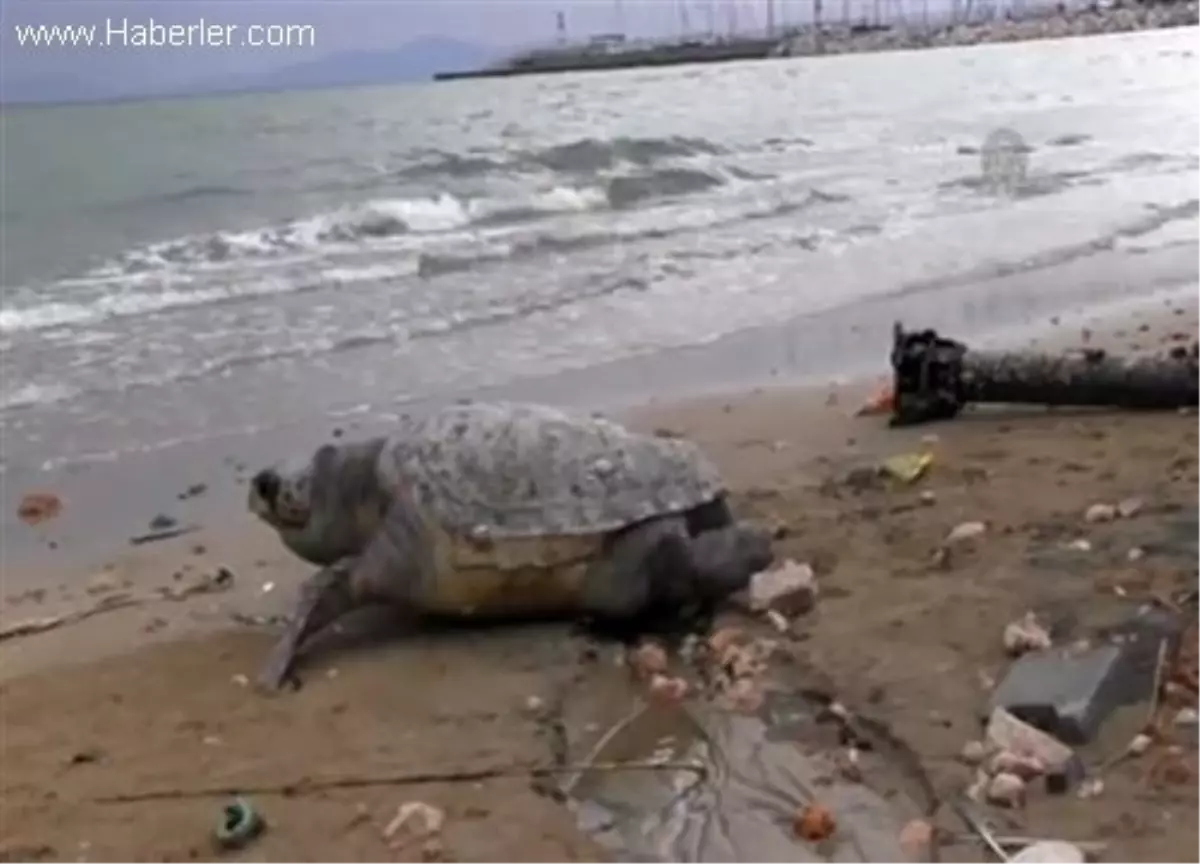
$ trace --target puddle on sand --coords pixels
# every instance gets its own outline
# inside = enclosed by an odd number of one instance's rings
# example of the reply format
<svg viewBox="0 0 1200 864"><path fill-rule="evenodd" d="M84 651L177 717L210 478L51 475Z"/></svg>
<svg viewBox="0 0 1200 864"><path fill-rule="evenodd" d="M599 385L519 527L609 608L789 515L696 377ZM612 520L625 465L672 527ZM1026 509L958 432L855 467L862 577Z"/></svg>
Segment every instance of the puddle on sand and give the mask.
<svg viewBox="0 0 1200 864"><path fill-rule="evenodd" d="M858 729L862 783L846 779L838 767L846 752L839 744L839 725L817 722L823 706L803 696L773 691L756 714L735 714L700 699L680 706L652 704L641 707L603 736L587 761L597 763L664 762L662 770L628 771L585 771L566 780L563 788L582 828L621 861L908 861L898 839L905 822L926 815L932 804L919 779L908 772L887 737ZM793 813L810 803L820 803L835 815L838 829L830 839L815 844L798 839L792 829Z"/></svg>

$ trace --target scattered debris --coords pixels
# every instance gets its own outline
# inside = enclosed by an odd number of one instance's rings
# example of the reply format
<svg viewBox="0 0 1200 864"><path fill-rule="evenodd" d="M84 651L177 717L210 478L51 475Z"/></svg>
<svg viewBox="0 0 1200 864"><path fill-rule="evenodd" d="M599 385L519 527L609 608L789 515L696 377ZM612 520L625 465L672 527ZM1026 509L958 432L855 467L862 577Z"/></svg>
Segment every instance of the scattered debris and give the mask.
<svg viewBox="0 0 1200 864"><path fill-rule="evenodd" d="M191 498L197 497L203 494L207 491L208 487L206 483L201 482L188 486L186 490L177 496L178 500L185 500Z"/></svg>
<svg viewBox="0 0 1200 864"><path fill-rule="evenodd" d="M525 699L524 708L525 713L533 717L541 716L545 710L546 705L545 700L535 695L531 695Z"/></svg>
<svg viewBox="0 0 1200 864"><path fill-rule="evenodd" d="M1139 513L1144 508L1144 503L1140 498L1133 497L1121 500L1116 506L1116 512L1122 518L1131 518Z"/></svg>
<svg viewBox="0 0 1200 864"><path fill-rule="evenodd" d="M883 384L875 393L870 396L856 412L856 416L880 416L890 414L894 409L894 393L890 384Z"/></svg>
<svg viewBox="0 0 1200 864"><path fill-rule="evenodd" d="M213 838L217 847L224 850L235 850L243 848L259 837L267 827L265 821L249 801L240 797L223 807L220 820L213 833Z"/></svg>
<svg viewBox="0 0 1200 864"><path fill-rule="evenodd" d="M912 484L922 477L934 461L934 455L928 451L919 453L908 453L889 457L882 462L879 469L883 474L906 484Z"/></svg>
<svg viewBox="0 0 1200 864"><path fill-rule="evenodd" d="M798 810L793 819L793 830L797 837L810 842L817 842L825 840L833 836L837 829L837 824L831 812L826 808L818 804L812 804Z"/></svg>
<svg viewBox="0 0 1200 864"><path fill-rule="evenodd" d="M1027 352L989 352L968 349L965 344L939 335L935 330L905 331L899 322L894 323L891 359L893 370L893 412L890 425L901 426L954 418L970 403L1036 404L1054 406L1086 406L1165 410L1196 406L1200 400L1196 358L1185 349L1181 356L1115 356L1099 350L1050 355Z"/></svg>
<svg viewBox="0 0 1200 864"><path fill-rule="evenodd" d="M790 622L786 616L774 609L769 609L765 612L767 618L777 632L784 634L790 631Z"/></svg>
<svg viewBox="0 0 1200 864"><path fill-rule="evenodd" d="M1027 653L1015 661L991 695L991 709L1004 708L1018 718L1028 721L1066 743L1081 744L1091 739L1109 713L1132 697L1131 689L1147 691L1152 686L1149 680L1139 687L1138 676L1132 674L1123 645L1104 644L1081 653L1067 650L1051 649Z"/></svg>
<svg viewBox="0 0 1200 864"><path fill-rule="evenodd" d="M908 822L900 831L899 840L901 847L910 861L929 861L934 839L934 827L925 819L915 819Z"/></svg>
<svg viewBox="0 0 1200 864"><path fill-rule="evenodd" d="M149 523L149 529L156 531L167 529L174 527L178 524L178 520L165 514L159 513Z"/></svg>
<svg viewBox="0 0 1200 864"><path fill-rule="evenodd" d="M401 849L414 843L433 839L440 834L445 820L445 814L443 810L420 801L408 801L401 805L392 819L381 833L391 849Z"/></svg>
<svg viewBox="0 0 1200 864"><path fill-rule="evenodd" d="M662 674L668 670L668 658L664 649L656 643L651 641L644 641L629 655L628 661L635 674L644 679L649 679L655 675Z"/></svg>
<svg viewBox="0 0 1200 864"><path fill-rule="evenodd" d="M61 500L57 495L47 492L30 492L23 496L18 506L18 516L21 521L32 527L54 519L61 513L63 504Z"/></svg>
<svg viewBox="0 0 1200 864"><path fill-rule="evenodd" d="M199 531L201 526L195 525L184 525L154 531L129 538L129 544L134 545L142 545L174 538Z"/></svg>
<svg viewBox="0 0 1200 864"><path fill-rule="evenodd" d="M686 680L682 678L669 676L662 674L654 674L650 681L649 689L652 696L663 701L671 703L679 703L688 695L689 686Z"/></svg>
<svg viewBox="0 0 1200 864"><path fill-rule="evenodd" d="M1081 799L1089 799L1097 797L1104 793L1104 782L1099 776L1085 779L1081 784L1077 792L1077 797Z"/></svg>

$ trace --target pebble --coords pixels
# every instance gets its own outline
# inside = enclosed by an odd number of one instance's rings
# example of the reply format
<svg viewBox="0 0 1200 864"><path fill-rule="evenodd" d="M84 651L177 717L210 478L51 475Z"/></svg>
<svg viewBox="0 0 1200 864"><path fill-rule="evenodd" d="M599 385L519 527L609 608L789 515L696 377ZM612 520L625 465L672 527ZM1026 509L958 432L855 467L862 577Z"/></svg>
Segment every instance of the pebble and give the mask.
<svg viewBox="0 0 1200 864"><path fill-rule="evenodd" d="M1137 562L1146 556L1144 550L1139 547L1133 547L1128 550L1126 557L1129 562Z"/></svg>
<svg viewBox="0 0 1200 864"><path fill-rule="evenodd" d="M1184 707L1179 710L1174 719L1175 724L1181 726L1196 726L1200 717L1196 709L1188 707Z"/></svg>
<svg viewBox="0 0 1200 864"><path fill-rule="evenodd" d="M961 523L953 528L949 533L944 541L947 545L961 542L981 536L986 532L987 528L986 523L979 521L970 521Z"/></svg>
<svg viewBox="0 0 1200 864"><path fill-rule="evenodd" d="M780 633L787 633L790 628L790 623L786 616L774 609L767 609L766 616L774 628Z"/></svg>
<svg viewBox="0 0 1200 864"><path fill-rule="evenodd" d="M650 681L650 692L652 696L666 702L675 703L681 702L687 696L689 688L687 683L684 679L656 673Z"/></svg>
<svg viewBox="0 0 1200 864"><path fill-rule="evenodd" d="M269 581L262 584L261 588L261 592L265 594L270 592L274 590L275 586L274 582Z"/></svg>
<svg viewBox="0 0 1200 864"><path fill-rule="evenodd" d="M654 642L647 641L640 644L632 653L629 658L629 662L635 673L644 678L648 678L666 672L669 664L667 655L664 649Z"/></svg>
<svg viewBox="0 0 1200 864"><path fill-rule="evenodd" d="M931 490L922 490L919 495L919 499L921 503L928 506L936 503L937 498L935 493Z"/></svg>
<svg viewBox="0 0 1200 864"><path fill-rule="evenodd" d="M1130 754L1135 755L1142 755L1148 750L1153 742L1152 737L1144 733L1138 733L1130 742L1127 749Z"/></svg>
<svg viewBox="0 0 1200 864"><path fill-rule="evenodd" d="M1116 506L1116 511L1119 516L1123 518L1131 518L1139 513L1144 508L1144 503L1140 498L1132 497L1121 500Z"/></svg>
<svg viewBox="0 0 1200 864"><path fill-rule="evenodd" d="M909 860L914 861L925 861L930 860L930 853L933 844L934 828L928 821L921 819L914 819L906 824L900 832L899 837L900 846Z"/></svg>
<svg viewBox="0 0 1200 864"><path fill-rule="evenodd" d="M961 750L959 756L960 761L968 765L976 766L982 763L987 757L988 749L985 743L981 741L968 741Z"/></svg>
<svg viewBox="0 0 1200 864"><path fill-rule="evenodd" d="M1001 806L1014 807L1023 806L1026 794L1026 783L1019 776L1005 771L992 777L986 788L986 798L988 802Z"/></svg>
<svg viewBox="0 0 1200 864"><path fill-rule="evenodd" d="M1100 796L1104 790L1104 783L1102 779L1098 778L1088 778L1081 783L1076 796L1082 799L1088 799Z"/></svg>
<svg viewBox="0 0 1200 864"><path fill-rule="evenodd" d="M545 706L544 700L535 695L530 695L525 701L524 708L527 713L535 716L541 714Z"/></svg>
<svg viewBox="0 0 1200 864"><path fill-rule="evenodd" d="M1008 624L1004 629L1002 639L1005 650L1011 656L1015 657L1033 650L1041 650L1051 647L1052 641L1048 632L1040 623L1032 612L1027 612L1023 618Z"/></svg>
<svg viewBox="0 0 1200 864"><path fill-rule="evenodd" d="M248 676L239 673L232 676L231 678L231 682L240 687L249 687L249 680Z"/></svg>
<svg viewBox="0 0 1200 864"><path fill-rule="evenodd" d="M1085 511L1084 518L1087 523L1098 523L1109 522L1116 518L1117 514L1117 508L1110 504L1104 503L1097 503L1092 505Z"/></svg>

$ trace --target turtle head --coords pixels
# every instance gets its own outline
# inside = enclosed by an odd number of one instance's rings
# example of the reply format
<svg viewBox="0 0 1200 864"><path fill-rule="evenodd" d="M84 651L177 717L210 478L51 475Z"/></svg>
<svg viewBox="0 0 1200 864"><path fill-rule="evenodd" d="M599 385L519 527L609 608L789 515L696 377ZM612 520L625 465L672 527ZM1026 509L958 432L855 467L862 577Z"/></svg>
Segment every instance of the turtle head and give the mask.
<svg viewBox="0 0 1200 864"><path fill-rule="evenodd" d="M315 506L323 497L324 486L331 482L331 470L336 460L336 448L331 445L323 445L308 460L291 462L266 468L254 475L250 482L248 505L250 511L268 524L280 531L305 529L312 519Z"/></svg>
<svg viewBox="0 0 1200 864"><path fill-rule="evenodd" d="M321 445L309 459L262 469L251 479L248 495L248 509L278 532L285 545L302 558L314 564L328 565L348 556L360 554L374 532L389 502L377 479L377 464L382 438L361 444Z"/></svg>

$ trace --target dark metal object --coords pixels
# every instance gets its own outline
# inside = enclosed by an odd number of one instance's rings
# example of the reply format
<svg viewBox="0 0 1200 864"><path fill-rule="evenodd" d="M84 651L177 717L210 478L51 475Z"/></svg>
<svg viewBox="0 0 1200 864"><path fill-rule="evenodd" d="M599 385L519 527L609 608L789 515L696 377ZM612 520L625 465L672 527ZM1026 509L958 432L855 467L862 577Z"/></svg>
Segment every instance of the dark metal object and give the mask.
<svg viewBox="0 0 1200 864"><path fill-rule="evenodd" d="M1055 355L1030 352L994 352L972 351L963 343L941 336L935 330L905 331L898 321L894 326L894 340L891 358L894 375L894 404L891 425L900 426L953 418L969 403L997 403L1105 407L1139 410L1175 409L1198 405L1198 345L1174 349L1168 356L1114 357L1099 349Z"/></svg>

